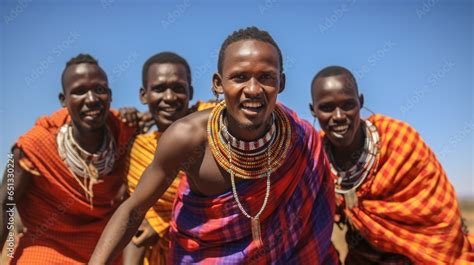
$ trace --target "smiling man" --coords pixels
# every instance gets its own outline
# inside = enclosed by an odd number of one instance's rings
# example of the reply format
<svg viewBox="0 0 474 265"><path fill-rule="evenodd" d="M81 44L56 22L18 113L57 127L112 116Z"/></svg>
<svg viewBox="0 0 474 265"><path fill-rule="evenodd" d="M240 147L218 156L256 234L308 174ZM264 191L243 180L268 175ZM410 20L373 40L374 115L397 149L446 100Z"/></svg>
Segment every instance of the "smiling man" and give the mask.
<svg viewBox="0 0 474 265"><path fill-rule="evenodd" d="M460 213L454 190L434 154L414 129L405 123L379 114L373 115L366 120L360 119L360 110L364 103L364 98L358 91L356 80L350 71L340 66L330 66L317 73L313 80L311 90L313 103L310 107L313 114L318 120L324 133L323 142L331 164L331 172L336 182L337 223L349 224L346 236L349 251L344 264L472 264L474 257L467 235L463 233Z"/></svg>
<svg viewBox="0 0 474 265"><path fill-rule="evenodd" d="M191 73L190 68L186 60L177 54L170 52L163 52L152 56L143 64L142 77L143 84L139 91L141 103L147 105L158 130L147 134L141 134L136 137L131 147L129 159L126 164L127 180L129 193L133 193L143 172L152 161L160 137L172 123L195 110L200 110L214 106L211 102L204 103L199 101L195 106L189 109L189 103L193 95L193 88L191 84ZM173 202L176 196L177 186L183 174L181 171L168 189L146 214L145 218L138 231L124 252L124 264L147 264L151 265L160 264L167 264L167 257L169 241L169 224Z"/></svg>
<svg viewBox="0 0 474 265"><path fill-rule="evenodd" d="M185 117L169 127L160 139L153 162L145 171L135 192L118 210L107 226L89 264L106 264L116 256L137 230L145 213L173 182L177 172L182 169L187 174L179 186L171 223L170 263L249 264L257 263L302 264L337 264L337 257L330 243L335 203L333 185L327 174L319 136L309 123L298 118L291 110L276 102L278 93L284 90L285 82L281 52L274 40L267 32L252 27L237 31L228 37L221 46L218 63L218 71L213 77L213 91L224 95L224 100L212 110L198 112Z"/></svg>
<svg viewBox="0 0 474 265"><path fill-rule="evenodd" d="M7 193L6 176L0 191L2 246L6 237L5 207L16 204L26 231L17 243L11 264L84 264L90 257L94 246L107 222L121 201L124 172L122 167L127 147L129 138L133 135L135 128L126 126L119 120L116 113L109 110L112 96L105 73L92 56L85 54L80 54L67 63L62 75L62 92L59 97L61 103L64 108L48 116L40 117L33 128L18 139L13 148L14 160L14 194Z"/></svg>

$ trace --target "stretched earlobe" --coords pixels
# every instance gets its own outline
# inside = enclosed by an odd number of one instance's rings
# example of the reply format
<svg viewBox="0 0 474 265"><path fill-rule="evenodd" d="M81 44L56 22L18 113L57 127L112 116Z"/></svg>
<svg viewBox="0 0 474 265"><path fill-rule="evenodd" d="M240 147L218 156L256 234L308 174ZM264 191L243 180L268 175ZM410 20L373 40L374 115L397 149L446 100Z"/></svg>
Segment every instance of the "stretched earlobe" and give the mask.
<svg viewBox="0 0 474 265"><path fill-rule="evenodd" d="M216 99L216 102L219 102L219 93L212 87L211 86L211 90Z"/></svg>

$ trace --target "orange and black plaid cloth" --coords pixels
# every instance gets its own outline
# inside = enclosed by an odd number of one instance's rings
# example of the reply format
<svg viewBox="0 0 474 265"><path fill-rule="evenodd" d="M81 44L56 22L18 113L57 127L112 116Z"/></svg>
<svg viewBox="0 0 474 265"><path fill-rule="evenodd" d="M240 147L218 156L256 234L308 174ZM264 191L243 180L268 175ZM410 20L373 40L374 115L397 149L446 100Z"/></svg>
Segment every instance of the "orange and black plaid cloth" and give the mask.
<svg viewBox="0 0 474 265"><path fill-rule="evenodd" d="M474 264L474 252L467 235L463 233L461 217L455 192L444 171L434 154L414 129L405 123L382 115L373 115L369 119L376 127L380 136L380 146L379 163L377 168L372 175L368 177L358 190L359 206L350 210L343 210L362 237L349 243L349 251L346 261L352 264L358 264L350 261L360 260L364 245L362 241L367 240L376 249L382 252L400 254L407 257L415 264ZM343 198L339 198L339 202L343 204ZM372 253L367 253L366 257L370 257Z"/></svg>

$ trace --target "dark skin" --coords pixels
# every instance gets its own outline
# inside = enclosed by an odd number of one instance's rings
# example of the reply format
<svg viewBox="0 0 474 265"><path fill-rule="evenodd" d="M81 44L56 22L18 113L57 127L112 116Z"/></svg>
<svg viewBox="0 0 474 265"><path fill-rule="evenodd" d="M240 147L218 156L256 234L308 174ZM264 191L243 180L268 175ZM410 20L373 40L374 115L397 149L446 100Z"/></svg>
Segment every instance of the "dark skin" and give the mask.
<svg viewBox="0 0 474 265"><path fill-rule="evenodd" d="M166 64L152 64L148 70L147 75L147 82L146 87L140 88L140 102L147 105L155 123L158 127L158 131L163 132L174 122L188 114L189 110L189 102L192 98L191 91L192 87L188 80L185 66L178 64L164 63Z"/></svg>
<svg viewBox="0 0 474 265"><path fill-rule="evenodd" d="M179 170L185 171L188 177L191 190L195 193L205 196L210 196L220 194L231 189L230 176L221 168L217 164L208 146L207 135L207 122L211 110L206 110L189 115L171 125L161 136L154 159L150 166L146 169L136 190L128 200L121 205L109 222L93 254L89 264L107 264L122 250L132 237L143 219L145 213L168 188ZM213 77L213 90L223 94L229 107L229 129L236 137L249 140L257 139L266 132L271 115L276 103L276 95L284 89L285 78L280 68L278 53L275 47L267 43L255 40L246 40L233 43L225 50L222 73L216 73ZM251 100L259 104L259 108L249 109L245 104ZM235 120L239 124L232 124Z"/></svg>
<svg viewBox="0 0 474 265"><path fill-rule="evenodd" d="M111 99L111 92L109 88L106 74L99 66L86 63L69 66L64 74L63 85L63 93L60 93L59 98L61 105L67 108L71 116L73 132L73 136L80 145L84 149L91 153L96 152L102 144L104 136L106 120L109 111ZM18 162L24 156L22 151L15 146L12 151L13 155L15 168L14 174L14 201L9 201L7 194L7 168L5 171L2 185L0 188L0 208L1 244L3 247L8 232L6 226L6 218L5 211L8 209L6 203L18 203L29 188L33 178L32 174L27 171L22 169ZM122 193L126 190L120 190L112 201L120 200Z"/></svg>
<svg viewBox="0 0 474 265"><path fill-rule="evenodd" d="M357 161L361 153L360 151L363 147L364 143L364 134L362 131L360 116L360 109L362 108L364 100L363 95L358 95L358 92L351 79L347 74L334 75L336 76L321 77L317 78L312 86L312 96L313 104L309 104L313 116L317 118L321 127L329 141L337 166L343 169L348 169Z"/></svg>
<svg viewBox="0 0 474 265"><path fill-rule="evenodd" d="M107 116L109 112L112 97L105 72L99 67L93 64L83 63L84 64L73 65L68 67L64 75L64 93L59 94L59 98L62 106L67 108L72 120L72 128L73 136L80 146L90 153L95 153L101 147L105 131L105 124Z"/></svg>
<svg viewBox="0 0 474 265"><path fill-rule="evenodd" d="M148 70L146 87L141 87L139 94L141 103L148 105L149 110L157 127L159 132L164 132L172 123L188 114L189 110L189 101L191 98L191 85L187 77L186 68L180 64L163 63L165 64L152 64ZM138 230L137 234L133 236L131 243L128 244L124 251L124 264L130 265L133 264L142 264L145 251L147 246L152 246L159 240L159 236L147 221L143 220Z"/></svg>

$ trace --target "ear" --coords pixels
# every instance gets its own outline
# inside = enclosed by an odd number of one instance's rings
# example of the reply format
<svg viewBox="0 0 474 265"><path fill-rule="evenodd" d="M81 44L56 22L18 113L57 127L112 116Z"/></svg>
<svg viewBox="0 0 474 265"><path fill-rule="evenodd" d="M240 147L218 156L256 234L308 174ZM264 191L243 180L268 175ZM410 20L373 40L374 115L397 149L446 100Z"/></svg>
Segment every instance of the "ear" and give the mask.
<svg viewBox="0 0 474 265"><path fill-rule="evenodd" d="M192 85L189 85L189 100L190 102L193 98L193 93L194 89Z"/></svg>
<svg viewBox="0 0 474 265"><path fill-rule="evenodd" d="M286 80L286 75L283 73L281 73L280 80L280 84L279 93L283 92L284 88L285 88Z"/></svg>
<svg viewBox="0 0 474 265"><path fill-rule="evenodd" d="M219 73L214 73L212 80L212 85L213 94L222 94L224 93L222 83L222 79Z"/></svg>
<svg viewBox="0 0 474 265"><path fill-rule="evenodd" d="M58 95L58 98L62 107L66 107L65 101L65 97L63 93L61 91Z"/></svg>
<svg viewBox="0 0 474 265"><path fill-rule="evenodd" d="M141 87L140 86L139 92L139 96L140 102L144 105L148 104L146 96L146 92L145 88Z"/></svg>
<svg viewBox="0 0 474 265"><path fill-rule="evenodd" d="M112 91L109 87L108 91L109 89L109 102L112 102Z"/></svg>
<svg viewBox="0 0 474 265"><path fill-rule="evenodd" d="M361 92L359 96L360 108L363 108L364 104L364 96Z"/></svg>
<svg viewBox="0 0 474 265"><path fill-rule="evenodd" d="M316 117L316 112L315 114L313 106L310 102L309 104L309 108L311 113L313 117Z"/></svg>

